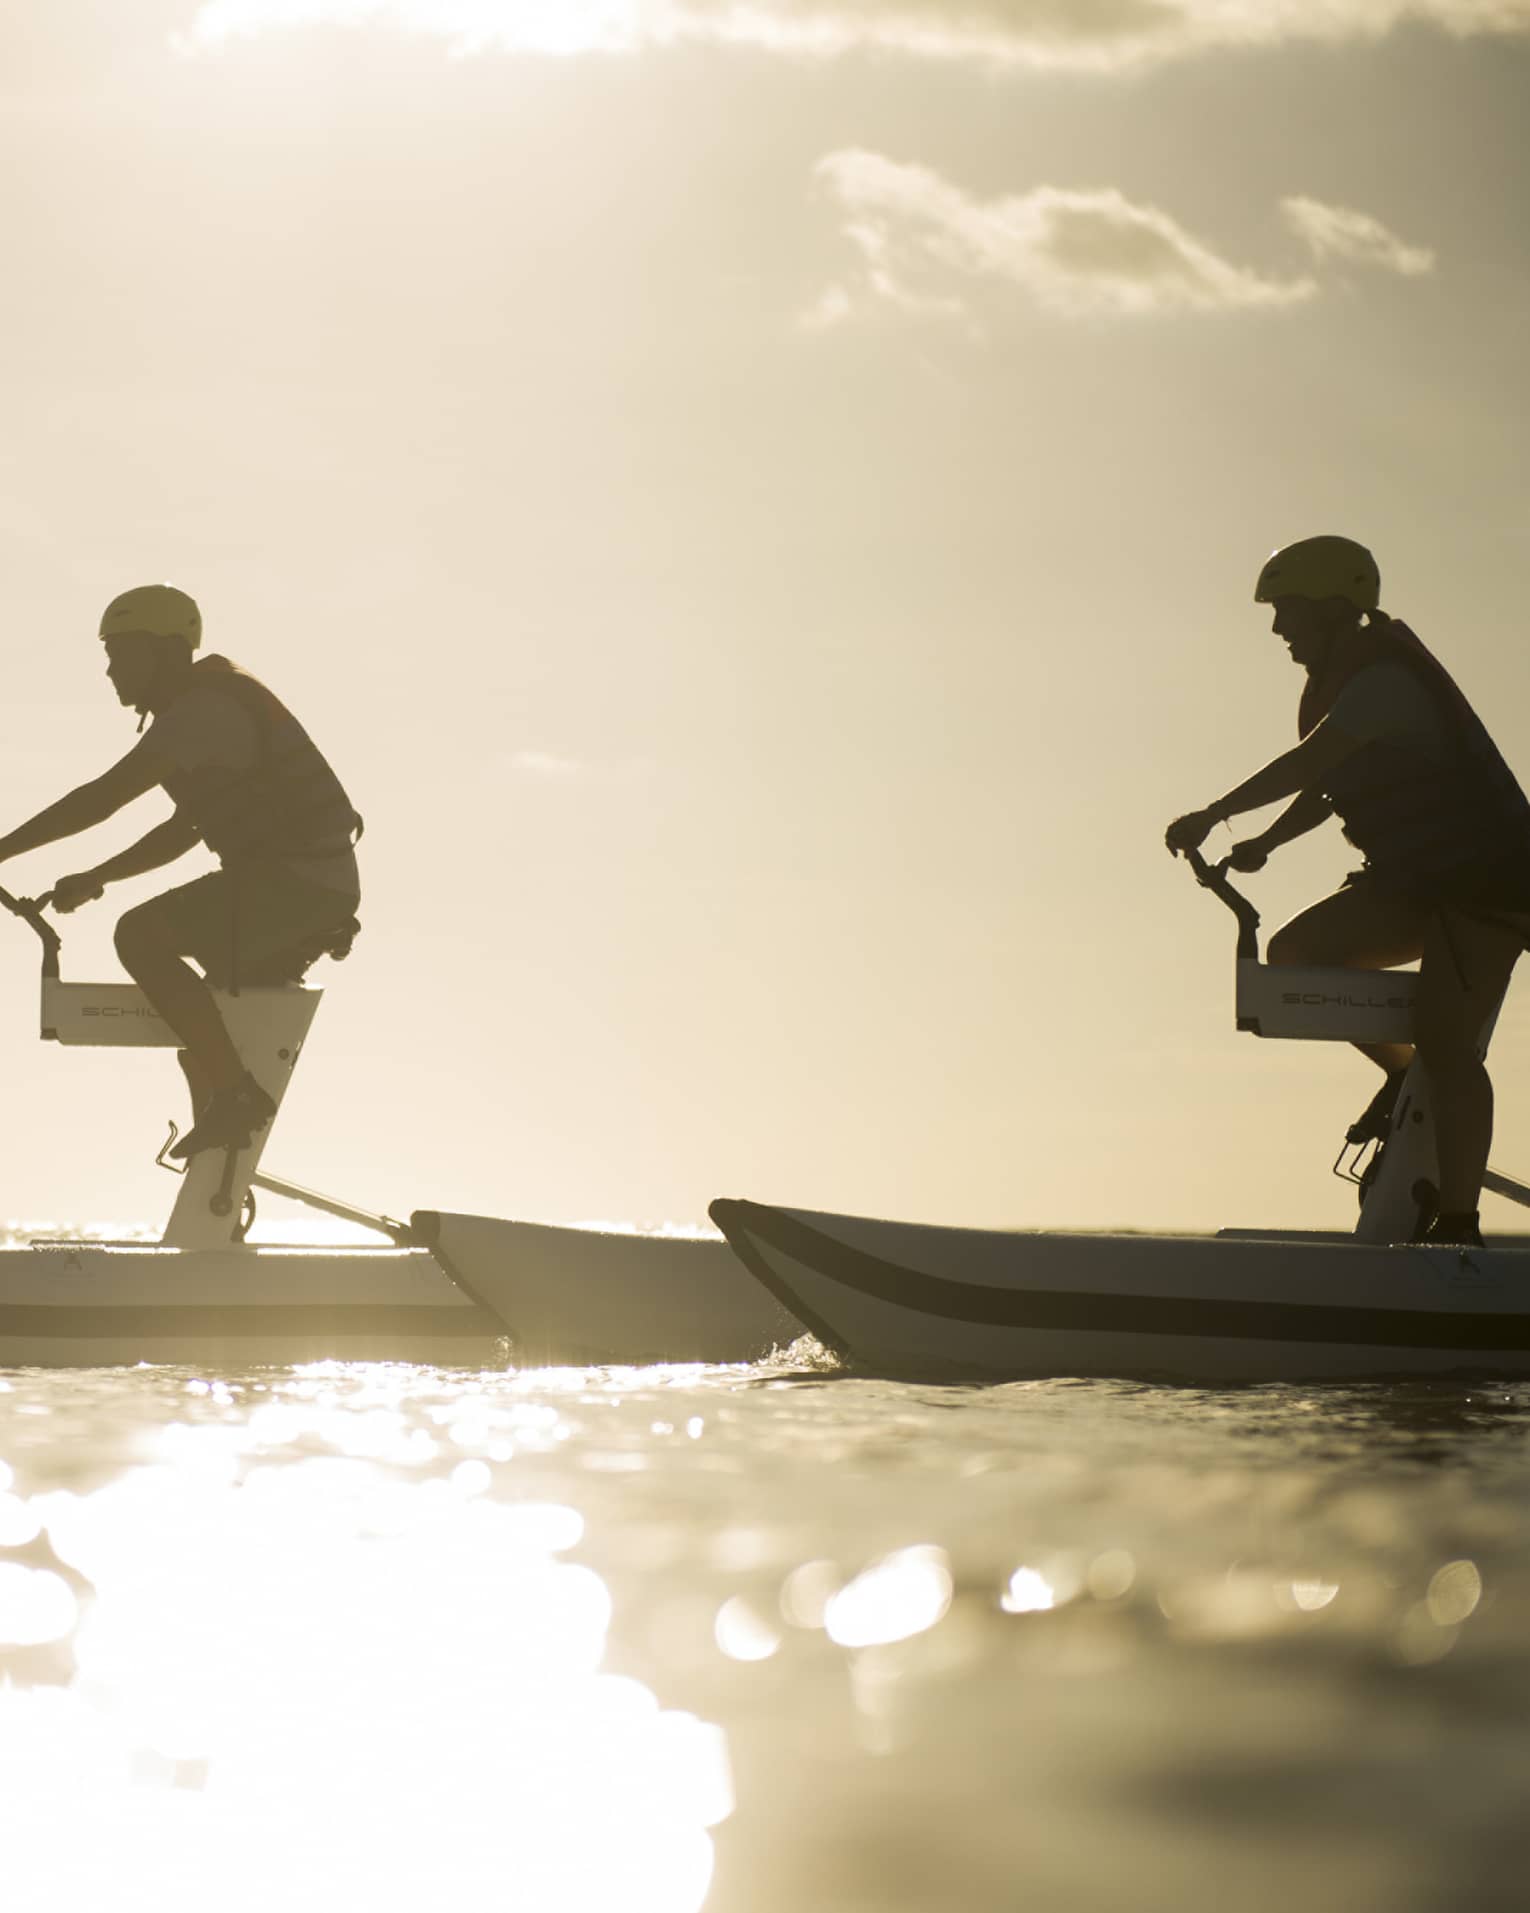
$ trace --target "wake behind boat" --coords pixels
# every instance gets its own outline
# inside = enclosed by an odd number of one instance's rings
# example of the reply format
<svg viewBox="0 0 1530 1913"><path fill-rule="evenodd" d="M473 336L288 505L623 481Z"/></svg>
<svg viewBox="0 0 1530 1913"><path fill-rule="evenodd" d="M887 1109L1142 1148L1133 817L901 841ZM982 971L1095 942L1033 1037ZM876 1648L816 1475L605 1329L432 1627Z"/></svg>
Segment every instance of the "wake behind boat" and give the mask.
<svg viewBox="0 0 1530 1913"><path fill-rule="evenodd" d="M1415 1062L1377 1136L1341 1150L1335 1170L1358 1186L1362 1209L1354 1235L1233 1229L1216 1236L1002 1232L921 1225L719 1199L710 1214L755 1277L827 1345L861 1367L897 1375L1110 1376L1206 1383L1446 1374L1530 1375L1530 1242L1508 1242L1482 1250L1412 1241L1434 1206L1436 1169L1427 1077ZM1190 853L1194 874L1237 915L1236 1014L1240 1030L1271 1038L1384 1042L1409 1040L1417 977L1409 972L1271 968L1258 960L1258 913L1217 868ZM1530 1203L1530 1187L1490 1170L1486 1186L1517 1202ZM1484 1051L1498 1011L1495 1006L1480 1037Z"/></svg>

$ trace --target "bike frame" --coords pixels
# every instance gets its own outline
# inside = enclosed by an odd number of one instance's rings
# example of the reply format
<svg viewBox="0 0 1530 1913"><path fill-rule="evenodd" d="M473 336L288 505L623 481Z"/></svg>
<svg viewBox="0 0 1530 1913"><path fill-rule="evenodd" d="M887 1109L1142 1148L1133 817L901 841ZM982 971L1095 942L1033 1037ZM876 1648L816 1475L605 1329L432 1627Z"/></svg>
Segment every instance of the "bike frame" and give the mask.
<svg viewBox="0 0 1530 1913"><path fill-rule="evenodd" d="M1259 961L1259 914L1255 905L1229 882L1226 862L1211 866L1194 850L1186 858L1197 880L1232 911L1238 922L1235 980L1236 1028L1265 1038L1372 1043L1411 1043L1419 980L1417 972L1316 966L1272 966ZM1349 1150L1341 1149L1334 1171L1360 1183L1363 1195L1355 1239L1371 1243L1406 1241L1416 1235L1437 1204L1438 1166L1428 1080L1420 1062L1414 1061L1401 1086L1386 1139L1364 1175L1358 1173L1363 1148L1346 1169L1341 1167ZM1478 1053L1485 1058L1501 1005L1501 997L1484 1023L1478 1042Z"/></svg>
<svg viewBox="0 0 1530 1913"><path fill-rule="evenodd" d="M161 1244L184 1250L228 1248L240 1242L246 1201L323 991L292 985L230 992L214 989L213 996L239 1057L277 1105L277 1111L245 1150L207 1150L189 1159ZM29 924L42 942L41 1037L67 1046L180 1048L179 1040L134 984L66 982L60 976L61 937L36 903L15 899L0 888L0 905Z"/></svg>

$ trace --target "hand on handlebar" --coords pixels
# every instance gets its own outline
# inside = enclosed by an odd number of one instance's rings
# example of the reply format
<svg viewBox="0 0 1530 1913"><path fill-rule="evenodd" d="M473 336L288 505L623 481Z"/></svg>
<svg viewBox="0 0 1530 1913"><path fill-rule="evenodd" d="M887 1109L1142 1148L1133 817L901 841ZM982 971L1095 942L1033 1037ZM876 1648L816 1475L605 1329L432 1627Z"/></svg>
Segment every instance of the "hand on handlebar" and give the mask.
<svg viewBox="0 0 1530 1913"><path fill-rule="evenodd" d="M1166 847L1175 855L1199 849L1204 841L1220 820L1211 810L1202 810L1189 813L1171 823L1165 834Z"/></svg>
<svg viewBox="0 0 1530 1913"><path fill-rule="evenodd" d="M1232 869L1245 873L1252 873L1263 869L1268 860L1268 852L1260 840L1256 838L1236 843L1229 854L1227 862Z"/></svg>
<svg viewBox="0 0 1530 1913"><path fill-rule="evenodd" d="M49 894L40 901L51 906L58 914L68 914L104 895L105 886L90 873L76 873L60 878Z"/></svg>

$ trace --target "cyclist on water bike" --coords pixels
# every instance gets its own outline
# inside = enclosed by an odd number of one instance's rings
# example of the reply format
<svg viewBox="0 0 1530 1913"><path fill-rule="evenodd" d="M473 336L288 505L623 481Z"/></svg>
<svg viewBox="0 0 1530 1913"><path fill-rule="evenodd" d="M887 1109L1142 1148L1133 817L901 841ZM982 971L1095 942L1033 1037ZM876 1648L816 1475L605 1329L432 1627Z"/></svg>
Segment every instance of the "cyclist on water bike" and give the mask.
<svg viewBox="0 0 1530 1913"><path fill-rule="evenodd" d="M170 1153L185 1158L207 1148L244 1147L275 1111L271 1097L244 1069L208 984L228 990L296 981L319 954L345 955L354 932L360 884L353 847L361 823L336 775L296 719L261 682L218 655L197 660L203 625L194 599L167 583L128 590L109 604L99 624L108 678L122 704L153 720L136 746L115 765L0 839L0 862L56 842L105 821L157 784L176 805L173 814L130 847L89 870L59 878L47 899L62 913L100 897L108 884L160 868L201 843L215 853L222 867L127 911L116 928L116 949L128 972L179 1039L197 1120Z"/></svg>
<svg viewBox="0 0 1530 1913"><path fill-rule="evenodd" d="M1274 849L1336 815L1366 861L1339 890L1293 917L1270 939L1269 963L1391 968L1421 959L1414 1041L1432 1090L1439 1172L1438 1208L1425 1239L1480 1245L1478 1205L1492 1131L1493 1092L1477 1043L1530 937L1530 804L1479 718L1447 672L1406 625L1379 610L1379 568L1367 548L1342 536L1317 536L1274 551L1259 576L1254 601L1273 606L1272 629L1306 673L1298 717L1299 742L1219 800L1170 824L1165 841L1173 854L1197 849L1218 823L1290 797L1290 806L1261 833L1232 847L1232 867L1256 872ZM1352 1140L1384 1136L1398 1087L1415 1051L1405 1044L1360 1045L1385 1074L1383 1086L1350 1134Z"/></svg>

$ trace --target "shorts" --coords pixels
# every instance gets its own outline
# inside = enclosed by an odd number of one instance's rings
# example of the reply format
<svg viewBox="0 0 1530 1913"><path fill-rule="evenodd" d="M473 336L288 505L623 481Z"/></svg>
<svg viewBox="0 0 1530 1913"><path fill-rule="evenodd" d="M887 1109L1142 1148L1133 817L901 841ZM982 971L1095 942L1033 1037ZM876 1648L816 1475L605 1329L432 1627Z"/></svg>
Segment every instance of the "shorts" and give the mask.
<svg viewBox="0 0 1530 1913"><path fill-rule="evenodd" d="M220 988L257 987L296 982L332 941L347 948L356 928L354 913L359 899L305 882L278 863L254 861L214 872L157 896L138 909L169 935L178 954L194 959L212 985Z"/></svg>
<svg viewBox="0 0 1530 1913"><path fill-rule="evenodd" d="M1395 896L1429 914L1449 911L1467 917L1477 916L1490 921L1500 916L1513 919L1530 913L1530 862L1517 856L1499 860L1465 865L1426 880L1365 866L1346 875L1342 888L1363 887Z"/></svg>

